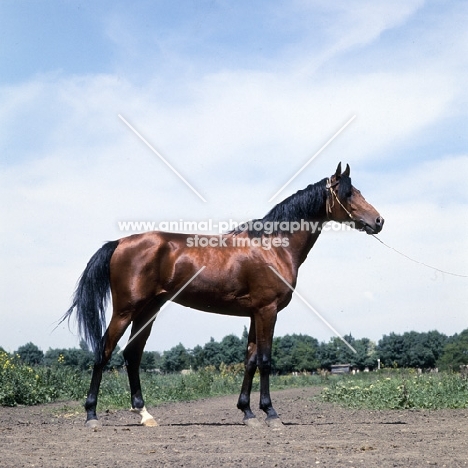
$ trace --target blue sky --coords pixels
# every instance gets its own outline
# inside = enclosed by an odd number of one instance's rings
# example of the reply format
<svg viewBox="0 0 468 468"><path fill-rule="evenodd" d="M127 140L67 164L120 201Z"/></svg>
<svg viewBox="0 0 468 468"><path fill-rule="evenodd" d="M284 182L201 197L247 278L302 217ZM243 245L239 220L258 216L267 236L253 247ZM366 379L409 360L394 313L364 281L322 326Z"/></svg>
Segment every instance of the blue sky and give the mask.
<svg viewBox="0 0 468 468"><path fill-rule="evenodd" d="M277 200L331 174L340 160L351 165L353 183L387 220L381 239L420 261L457 273L468 274L466 174L468 170L467 137L467 32L468 6L461 2L423 1L369 2L352 2L141 2L1 2L0 7L0 112L1 274L0 345L11 351L30 340L42 347L73 347L79 340L65 325L52 332L56 322L68 307L75 283L91 255L106 240L124 236L116 223L123 220L214 220L259 218L272 207L268 200L350 117L357 116L347 129L289 185ZM338 331L377 340L385 333L436 329L449 335L468 327L466 279L441 274L409 262L360 232L323 234L300 271L298 289ZM164 350L180 342L189 347L232 333L240 335L246 320L206 314L171 305L158 318L147 349ZM326 341L332 333L295 299L279 317L276 334L307 333ZM121 113L208 201L202 203L117 117Z"/></svg>

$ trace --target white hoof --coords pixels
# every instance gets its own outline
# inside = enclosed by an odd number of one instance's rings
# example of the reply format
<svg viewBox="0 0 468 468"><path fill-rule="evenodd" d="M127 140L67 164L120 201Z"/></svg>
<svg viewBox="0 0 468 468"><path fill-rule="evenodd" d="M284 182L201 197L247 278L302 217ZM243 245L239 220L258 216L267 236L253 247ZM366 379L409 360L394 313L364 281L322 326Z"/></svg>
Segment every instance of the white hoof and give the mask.
<svg viewBox="0 0 468 468"><path fill-rule="evenodd" d="M136 408L132 408L131 410L132 412L140 415L141 419L140 424L149 427L154 427L158 425L156 421L151 414L147 411L145 407L144 407L140 409Z"/></svg>

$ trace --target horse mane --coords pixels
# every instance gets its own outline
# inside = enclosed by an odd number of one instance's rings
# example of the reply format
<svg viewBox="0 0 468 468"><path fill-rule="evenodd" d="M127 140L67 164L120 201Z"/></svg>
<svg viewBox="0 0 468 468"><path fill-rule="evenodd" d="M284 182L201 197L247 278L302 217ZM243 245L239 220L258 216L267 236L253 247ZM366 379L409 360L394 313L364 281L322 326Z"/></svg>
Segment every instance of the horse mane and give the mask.
<svg viewBox="0 0 468 468"><path fill-rule="evenodd" d="M267 223L281 223L282 221L293 222L299 222L302 220L316 220L326 218L327 178L325 178L315 184L311 184L304 189L298 191L276 205L262 218L254 219L246 223L242 223L239 227L228 232L232 234L239 234L246 231L250 237L259 237L272 235L285 234L289 231L284 231L280 229L274 229L273 232L266 233L264 229L258 230L253 228L254 222ZM341 201L346 198L346 194L350 192L352 186L350 176L342 175L339 180L338 197Z"/></svg>

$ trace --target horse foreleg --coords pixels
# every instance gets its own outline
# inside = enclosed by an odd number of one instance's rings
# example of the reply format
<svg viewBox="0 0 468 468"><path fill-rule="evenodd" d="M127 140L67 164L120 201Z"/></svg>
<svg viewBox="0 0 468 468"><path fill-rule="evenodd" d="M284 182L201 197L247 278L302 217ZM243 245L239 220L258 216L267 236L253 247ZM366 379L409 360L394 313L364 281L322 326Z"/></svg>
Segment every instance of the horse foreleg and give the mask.
<svg viewBox="0 0 468 468"><path fill-rule="evenodd" d="M103 370L108 361L110 360L112 353L116 346L118 341L125 331L129 324L129 320L116 319L113 317L103 338L103 343L104 343L102 356L94 364L90 386L85 404L85 408L87 415L86 426L92 428L96 427L98 424L98 420L96 412L97 402L100 384L101 383Z"/></svg>
<svg viewBox="0 0 468 468"><path fill-rule="evenodd" d="M273 407L270 395L269 380L271 369L271 357L273 336L277 313L276 308L270 307L261 310L256 319L257 353L257 362L260 372L260 409L266 413L266 423L271 427L278 427L282 425L277 413Z"/></svg>
<svg viewBox="0 0 468 468"><path fill-rule="evenodd" d="M256 342L255 321L252 316L248 337L248 344L246 354L244 376L240 394L237 405L237 408L244 412L244 418L243 420L244 424L251 426L256 426L260 425L250 406L250 396L252 387L252 383L257 367L257 347Z"/></svg>
<svg viewBox="0 0 468 468"><path fill-rule="evenodd" d="M133 323L129 342L123 353L125 360L129 380L131 395L131 411L140 415L141 419L140 423L145 426L157 426L157 422L150 413L146 410L144 400L142 394L139 373L139 369L144 348L147 340L150 334L153 322L148 323L142 320L138 320Z"/></svg>

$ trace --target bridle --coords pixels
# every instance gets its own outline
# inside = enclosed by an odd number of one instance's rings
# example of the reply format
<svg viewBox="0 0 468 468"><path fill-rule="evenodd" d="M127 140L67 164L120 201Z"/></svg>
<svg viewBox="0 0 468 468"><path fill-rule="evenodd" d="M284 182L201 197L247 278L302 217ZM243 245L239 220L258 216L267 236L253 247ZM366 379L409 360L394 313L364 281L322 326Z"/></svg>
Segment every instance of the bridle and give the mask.
<svg viewBox="0 0 468 468"><path fill-rule="evenodd" d="M339 182L335 180L332 184L331 179L327 179L326 188L327 189L326 208L327 218L331 220L331 215L334 205L335 199L347 214L352 221L353 219L351 213L347 209L341 202L338 197L336 193L333 189Z"/></svg>

